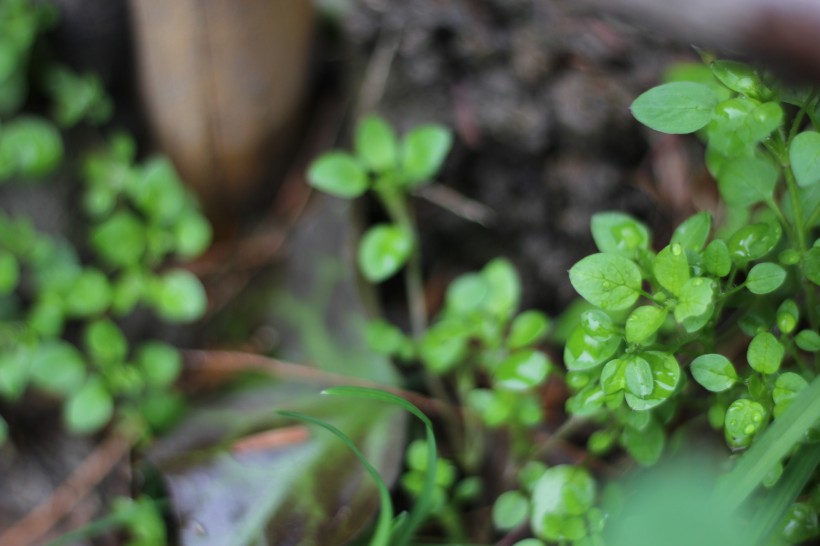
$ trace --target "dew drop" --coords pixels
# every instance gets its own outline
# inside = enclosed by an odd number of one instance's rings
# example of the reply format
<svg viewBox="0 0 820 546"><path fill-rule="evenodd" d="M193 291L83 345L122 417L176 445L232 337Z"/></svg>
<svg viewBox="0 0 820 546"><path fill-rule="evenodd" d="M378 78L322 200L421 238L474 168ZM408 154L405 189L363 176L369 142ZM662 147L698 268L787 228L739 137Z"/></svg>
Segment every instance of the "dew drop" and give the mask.
<svg viewBox="0 0 820 546"><path fill-rule="evenodd" d="M754 433L756 429L756 427L752 424L748 424L743 430L744 434L750 435Z"/></svg>
<svg viewBox="0 0 820 546"><path fill-rule="evenodd" d="M755 412L754 414L753 412L752 418L754 422L759 423L762 421L762 417L764 417L759 412Z"/></svg>
<svg viewBox="0 0 820 546"><path fill-rule="evenodd" d="M682 246L678 243L674 243L671 247L671 251L673 255L677 256L681 255L682 251Z"/></svg>

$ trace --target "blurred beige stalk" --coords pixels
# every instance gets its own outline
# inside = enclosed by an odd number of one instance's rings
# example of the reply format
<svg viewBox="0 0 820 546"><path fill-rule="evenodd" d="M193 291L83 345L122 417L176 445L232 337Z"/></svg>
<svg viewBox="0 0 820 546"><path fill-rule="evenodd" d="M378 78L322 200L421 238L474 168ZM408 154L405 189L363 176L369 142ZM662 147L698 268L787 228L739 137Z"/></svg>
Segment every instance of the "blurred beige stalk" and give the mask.
<svg viewBox="0 0 820 546"><path fill-rule="evenodd" d="M208 212L217 223L230 221L255 194L261 184L291 146L296 121L304 98L314 30L314 13L312 0L130 0L142 96L153 131L164 152L169 154L186 182L199 193Z"/></svg>

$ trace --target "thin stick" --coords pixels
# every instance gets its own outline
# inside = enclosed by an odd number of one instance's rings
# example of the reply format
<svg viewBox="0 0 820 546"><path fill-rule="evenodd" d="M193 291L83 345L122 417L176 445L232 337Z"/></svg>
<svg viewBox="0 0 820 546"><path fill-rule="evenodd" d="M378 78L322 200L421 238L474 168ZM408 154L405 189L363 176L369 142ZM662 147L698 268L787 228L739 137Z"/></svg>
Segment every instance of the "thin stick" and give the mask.
<svg viewBox="0 0 820 546"><path fill-rule="evenodd" d="M401 397L415 405L426 414L435 414L454 417L460 413L458 409L440 400L426 397L417 393L345 375L328 372L305 365L292 363L272 358L247 353L228 351L209 351L189 350L184 352L187 370L196 371L216 371L231 375L243 371L259 371L277 377L299 380L319 386L356 386L378 388Z"/></svg>
<svg viewBox="0 0 820 546"><path fill-rule="evenodd" d="M49 497L0 536L0 543L4 546L29 546L39 541L62 519L72 511L77 503L86 497L111 472L115 465L129 453L133 443L131 439L119 433L114 433L105 439L69 476Z"/></svg>

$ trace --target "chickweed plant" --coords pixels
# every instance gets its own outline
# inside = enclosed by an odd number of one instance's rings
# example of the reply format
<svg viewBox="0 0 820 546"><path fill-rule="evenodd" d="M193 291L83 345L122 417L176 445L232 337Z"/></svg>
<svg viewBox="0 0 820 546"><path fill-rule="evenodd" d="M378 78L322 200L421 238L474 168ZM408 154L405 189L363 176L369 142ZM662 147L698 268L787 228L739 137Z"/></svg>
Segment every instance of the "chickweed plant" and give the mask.
<svg viewBox="0 0 820 546"><path fill-rule="evenodd" d="M563 464L550 467L529 432L543 425L539 388L551 374L561 375L572 393L565 406L573 421L585 423L591 431L586 448L593 459L622 448L639 466L652 466L660 461L679 425L702 421L720 432L730 456L707 504L725 517L740 545L797 545L819 535L820 486L814 473L820 458L820 396L817 286L820 282L820 245L816 238L820 209L820 92L784 86L749 66L704 55L704 64L681 65L671 70L667 82L640 95L631 106L635 118L652 129L669 134L695 133L705 144L707 168L716 181L721 201L717 210L697 212L677 227L669 241L657 242L646 224L622 212L603 212L592 216L591 231L599 252L583 258L569 270L569 280L585 302L563 349L565 376L538 347L550 332L550 319L536 310L518 312L520 283L510 262L496 258L479 272L464 275L451 283L440 315L428 327L423 307L412 312L420 293L420 269L406 268L414 336L380 319L370 324L366 334L373 349L401 360L420 362L426 375L449 385L466 411L461 432L448 439L460 450L454 463L426 456L431 441L410 444L403 482L420 501L443 507L459 474L475 496L482 485L473 479L483 458L487 428L504 427L510 434L519 485L495 498L491 519L499 531L528 528L532 535L515 546L627 544L606 531L618 513L588 466ZM356 155L335 151L318 158L308 173L315 188L349 199L373 190L393 223L371 227L361 239L357 261L364 277L376 283L384 280L418 257L419 243L407 203L412 190L438 172L452 141L445 128L428 125L411 131L400 143L385 120L370 116L356 128ZM440 522L453 542L465 541L461 527ZM433 470L433 485L420 497L422 473ZM661 532L651 541L629 543L659 544L672 539Z"/></svg>

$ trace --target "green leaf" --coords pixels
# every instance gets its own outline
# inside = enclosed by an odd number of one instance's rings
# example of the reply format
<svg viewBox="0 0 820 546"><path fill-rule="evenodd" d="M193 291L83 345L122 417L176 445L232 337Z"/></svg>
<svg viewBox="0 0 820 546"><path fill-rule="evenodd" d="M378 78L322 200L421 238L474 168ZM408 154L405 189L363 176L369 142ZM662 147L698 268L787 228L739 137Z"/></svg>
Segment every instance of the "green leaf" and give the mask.
<svg viewBox="0 0 820 546"><path fill-rule="evenodd" d="M90 434L99 430L109 422L114 412L114 405L110 394L101 379L97 377L93 377L69 398L64 408L64 419L69 430L76 434Z"/></svg>
<svg viewBox="0 0 820 546"><path fill-rule="evenodd" d="M586 470L578 466L570 465L558 465L547 469L535 484L532 494L532 508L530 524L535 534L548 540L556 541L565 539L565 530L555 525L556 519L568 516L583 516L593 506L597 492L595 482Z"/></svg>
<svg viewBox="0 0 820 546"><path fill-rule="evenodd" d="M16 348L0 352L0 397L7 401L12 402L17 401L24 392L27 386L29 379L31 363L31 351L27 348L21 346Z"/></svg>
<svg viewBox="0 0 820 546"><path fill-rule="evenodd" d="M0 296L10 294L17 286L20 276L20 268L17 260L11 253L0 250Z"/></svg>
<svg viewBox="0 0 820 546"><path fill-rule="evenodd" d="M803 271L805 275L810 281L816 285L820 285L820 247L814 245L804 256L802 266Z"/></svg>
<svg viewBox="0 0 820 546"><path fill-rule="evenodd" d="M718 186L722 197L729 205L747 207L759 202L770 200L780 172L770 161L756 157L745 157L729 161L721 170L718 176Z"/></svg>
<svg viewBox="0 0 820 546"><path fill-rule="evenodd" d="M371 115L366 117L360 122L356 132L355 145L357 156L372 170L379 173L384 172L397 166L398 158L398 144L396 135L393 129L382 117Z"/></svg>
<svg viewBox="0 0 820 546"><path fill-rule="evenodd" d="M401 165L403 178L409 185L415 185L430 180L440 169L452 145L452 134L446 127L439 125L425 125L414 128L404 137L401 148Z"/></svg>
<svg viewBox="0 0 820 546"><path fill-rule="evenodd" d="M125 189L138 209L154 222L158 224L175 222L179 216L189 203L188 198L178 174L170 160L164 157L156 157L148 160L143 164L135 181L126 185Z"/></svg>
<svg viewBox="0 0 820 546"><path fill-rule="evenodd" d="M206 292L198 278L187 270L175 269L166 273L152 285L149 296L152 303L160 317L170 322L185 323L195 321L203 316L207 308L208 301Z"/></svg>
<svg viewBox="0 0 820 546"><path fill-rule="evenodd" d="M671 237L671 243L679 243L684 250L691 250L700 251L705 245L711 231L712 217L710 213L706 211L702 211L691 216L678 226Z"/></svg>
<svg viewBox="0 0 820 546"><path fill-rule="evenodd" d="M516 349L533 345L543 340L548 332L549 326L549 320L546 315L538 311L532 310L520 313L512 322L507 340L507 346L511 349Z"/></svg>
<svg viewBox="0 0 820 546"><path fill-rule="evenodd" d="M593 337L604 339L610 339L616 332L612 318L606 313L597 309L591 309L581 313L580 318L580 325L587 334Z"/></svg>
<svg viewBox="0 0 820 546"><path fill-rule="evenodd" d="M192 259L199 256L207 249L211 242L212 236L212 229L210 224L206 218L197 211L192 210L183 213L175 224L173 228L175 243L175 251L176 255L184 259Z"/></svg>
<svg viewBox="0 0 820 546"><path fill-rule="evenodd" d="M479 273L468 273L458 277L448 286L445 301L446 306L448 311L463 317L469 317L471 313L478 311L486 304L486 300L489 294L490 288L486 279Z"/></svg>
<svg viewBox="0 0 820 546"><path fill-rule="evenodd" d="M716 239L707 245L703 257L703 265L707 272L718 277L724 277L728 275L731 270L732 262L727 244L722 239Z"/></svg>
<svg viewBox="0 0 820 546"><path fill-rule="evenodd" d="M99 314L106 310L111 303L112 293L111 287L105 275L97 269L87 268L75 279L71 289L66 296L64 304L67 315L78 317L87 317Z"/></svg>
<svg viewBox="0 0 820 546"><path fill-rule="evenodd" d="M770 223L762 222L743 226L734 233L729 240L728 247L732 260L736 263L742 265L764 257L775 248L782 235L782 229L779 223L774 222Z"/></svg>
<svg viewBox="0 0 820 546"><path fill-rule="evenodd" d="M429 328L425 333L419 345L419 356L427 368L435 374L443 374L453 369L466 356L468 347L468 339L463 326L450 322L442 321Z"/></svg>
<svg viewBox="0 0 820 546"><path fill-rule="evenodd" d="M654 389L652 369L647 361L637 356L631 356L626 359L626 365L624 371L625 384L628 392L638 397L643 398L651 395Z"/></svg>
<svg viewBox="0 0 820 546"><path fill-rule="evenodd" d="M793 332L796 327L799 320L800 314L797 304L793 299L785 299L780 305L777 310L776 319L777 326L780 331L785 334L789 334Z"/></svg>
<svg viewBox="0 0 820 546"><path fill-rule="evenodd" d="M546 378L550 369L550 362L544 353L534 350L519 350L507 357L494 371L494 375L500 387L517 391L532 389L542 383Z"/></svg>
<svg viewBox="0 0 820 546"><path fill-rule="evenodd" d="M799 348L805 351L812 352L820 351L820 334L813 330L802 330L795 338L795 342Z"/></svg>
<svg viewBox="0 0 820 546"><path fill-rule="evenodd" d="M569 371L582 371L596 367L609 359L618 350L621 340L619 336L612 335L604 338L589 335L580 325L573 331L564 347L564 363Z"/></svg>
<svg viewBox="0 0 820 546"><path fill-rule="evenodd" d="M63 155L63 144L59 132L51 123L39 118L27 116L20 116L3 125L0 135L0 173L7 170L25 177L37 178L49 174L59 166Z"/></svg>
<svg viewBox="0 0 820 546"><path fill-rule="evenodd" d="M499 496L493 505L492 512L492 518L494 527L499 530L505 531L513 529L523 523L528 517L530 508L529 501L526 496L519 491L507 491Z"/></svg>
<svg viewBox="0 0 820 546"><path fill-rule="evenodd" d="M485 308L492 314L505 320L510 317L519 306L521 294L521 281L515 268L511 262L504 258L495 258L486 264L481 270L481 274L486 281L489 288Z"/></svg>
<svg viewBox="0 0 820 546"><path fill-rule="evenodd" d="M736 382L738 378L735 368L727 358L719 354L708 354L697 357L691 364L691 369L694 379L702 386L708 390L714 392L722 392L732 387Z"/></svg>
<svg viewBox="0 0 820 546"><path fill-rule="evenodd" d="M750 292L760 295L772 292L781 286L786 277L786 271L779 265L772 263L758 263L750 270L745 283L746 287Z"/></svg>
<svg viewBox="0 0 820 546"><path fill-rule="evenodd" d="M665 321L667 314L666 309L662 309L654 306L642 306L637 308L628 316L625 326L625 336L628 343L641 343L650 338L658 331Z"/></svg>
<svg viewBox="0 0 820 546"><path fill-rule="evenodd" d="M785 349L775 336L768 332L761 332L752 339L747 351L747 359L751 368L760 373L767 374L774 374L779 370L783 357L785 353Z"/></svg>
<svg viewBox="0 0 820 546"><path fill-rule="evenodd" d="M690 277L688 261L682 245L678 243L673 243L660 251L655 258L653 265L653 271L656 279L661 286L673 294L678 295Z"/></svg>
<svg viewBox="0 0 820 546"><path fill-rule="evenodd" d="M674 310L674 315L677 322L682 323L688 319L700 317L710 312L714 296L714 289L713 282L707 278L695 277L688 280L681 289L677 304Z"/></svg>
<svg viewBox="0 0 820 546"><path fill-rule="evenodd" d="M365 329L365 337L370 348L379 354L390 355L399 353L408 342L412 343L402 331L402 330L386 321L381 319L369 321Z"/></svg>
<svg viewBox="0 0 820 546"><path fill-rule="evenodd" d="M643 398L627 392L625 396L626 402L633 410L642 411L652 409L667 400L672 394L677 386L680 379L680 368L675 358L669 354L657 351L648 351L639 354L651 367L653 379L653 389L651 393Z"/></svg>
<svg viewBox="0 0 820 546"><path fill-rule="evenodd" d="M805 131L795 136L790 145L789 150L789 154L791 166L798 185L805 187L817 183L820 179L820 133L813 131Z"/></svg>
<svg viewBox="0 0 820 546"><path fill-rule="evenodd" d="M674 82L655 87L645 92L634 101L631 106L632 113L637 120L651 128L665 133L678 134L692 133L705 126L711 118L712 110L718 101L717 96L708 86L689 82Z"/></svg>
<svg viewBox="0 0 820 546"><path fill-rule="evenodd" d="M142 377L147 385L158 388L164 388L170 386L178 377L182 369L182 358L178 350L170 345L157 341L148 341L139 345L134 362L141 372Z"/></svg>
<svg viewBox="0 0 820 546"><path fill-rule="evenodd" d="M311 164L307 174L308 181L315 188L335 196L343 198L354 198L363 194L368 189L368 179L367 174L355 158L347 153L334 151L322 155Z"/></svg>
<svg viewBox="0 0 820 546"><path fill-rule="evenodd" d="M365 278L372 282L380 282L392 276L402 268L409 258L412 252L414 244L412 233L396 225L386 224L379 224L372 227L366 232L359 245L358 258L358 264Z"/></svg>
<svg viewBox="0 0 820 546"><path fill-rule="evenodd" d="M631 427L625 427L620 440L623 446L634 460L643 466L651 466L658 462L663 452L665 441L664 428L652 419L646 428L641 430Z"/></svg>
<svg viewBox="0 0 820 546"><path fill-rule="evenodd" d="M92 246L104 261L110 265L117 267L124 267L139 264L146 247L146 228L137 216L127 211L118 211L112 216L92 229L90 237Z"/></svg>
<svg viewBox="0 0 820 546"><path fill-rule="evenodd" d="M724 428L726 440L729 446L736 449L749 447L755 436L765 424L767 413L765 409L760 403L746 399L740 399L733 402L728 409L726 415Z"/></svg>
<svg viewBox="0 0 820 546"><path fill-rule="evenodd" d="M634 257L636 250L649 248L651 236L649 230L646 225L629 215L618 212L604 212L593 214L591 221L591 232L596 245L601 252L618 254L628 258Z"/></svg>
<svg viewBox="0 0 820 546"><path fill-rule="evenodd" d="M765 86L762 82L756 71L751 67L743 63L726 60L718 60L711 63L710 67L715 77L727 87L732 90L752 98L760 100L766 100L771 98L772 91Z"/></svg>
<svg viewBox="0 0 820 546"><path fill-rule="evenodd" d="M758 143L769 135L781 124L783 117L783 110L776 102L761 103L742 97L737 97L722 102L716 106L707 129L709 146L720 154L729 158L748 157L752 156ZM717 174L722 172L722 167Z"/></svg>
<svg viewBox="0 0 820 546"><path fill-rule="evenodd" d="M636 302L640 295L641 285L641 274L639 268L632 261L620 256L609 254L593 254L576 263L570 270L570 281L577 292L589 302L605 310L621 310L629 308Z"/></svg>
<svg viewBox="0 0 820 546"><path fill-rule="evenodd" d="M118 364L122 363L126 356L128 349L128 344L124 335L117 325L107 319L100 319L87 325L84 331L84 342L90 357L99 364L104 365Z"/></svg>
<svg viewBox="0 0 820 546"><path fill-rule="evenodd" d="M808 382L802 377L792 372L787 372L780 375L775 382L774 388L772 391L772 398L775 404L774 410L774 414L777 419L791 404L801 391L808 386Z"/></svg>
<svg viewBox="0 0 820 546"><path fill-rule="evenodd" d="M621 358L611 360L605 364L601 372L600 383L604 393L608 395L623 391L626 387L626 380L625 373L628 362L628 358Z"/></svg>

